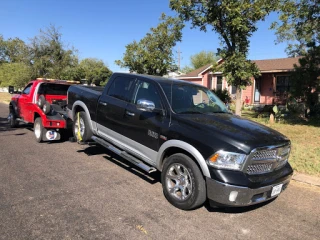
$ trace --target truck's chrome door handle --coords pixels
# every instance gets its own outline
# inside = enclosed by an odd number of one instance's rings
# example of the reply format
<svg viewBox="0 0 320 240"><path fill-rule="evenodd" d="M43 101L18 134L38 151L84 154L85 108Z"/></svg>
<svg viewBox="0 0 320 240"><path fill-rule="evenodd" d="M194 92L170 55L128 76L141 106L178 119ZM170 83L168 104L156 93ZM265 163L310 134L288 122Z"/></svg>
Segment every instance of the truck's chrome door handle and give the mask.
<svg viewBox="0 0 320 240"><path fill-rule="evenodd" d="M133 116L135 115L135 113L127 111L126 110L126 115Z"/></svg>
<svg viewBox="0 0 320 240"><path fill-rule="evenodd" d="M100 102L100 104L106 106L108 104L105 102Z"/></svg>

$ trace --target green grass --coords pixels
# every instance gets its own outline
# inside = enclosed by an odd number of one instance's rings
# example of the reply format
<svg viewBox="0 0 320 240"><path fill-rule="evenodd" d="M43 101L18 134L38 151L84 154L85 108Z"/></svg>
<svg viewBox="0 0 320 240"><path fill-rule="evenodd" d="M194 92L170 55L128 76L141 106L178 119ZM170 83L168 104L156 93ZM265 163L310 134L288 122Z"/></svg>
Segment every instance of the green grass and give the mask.
<svg viewBox="0 0 320 240"><path fill-rule="evenodd" d="M6 92L0 92L0 102L5 103L9 103L11 99L11 94L10 94Z"/></svg>
<svg viewBox="0 0 320 240"><path fill-rule="evenodd" d="M288 137L291 141L292 145L292 150L290 156L289 161L294 170L298 172L320 177L320 121L319 119L311 121L308 121L293 117L271 124L269 122L269 117L262 117L258 118L256 113L252 111L243 111L242 117L258 122L274 129Z"/></svg>

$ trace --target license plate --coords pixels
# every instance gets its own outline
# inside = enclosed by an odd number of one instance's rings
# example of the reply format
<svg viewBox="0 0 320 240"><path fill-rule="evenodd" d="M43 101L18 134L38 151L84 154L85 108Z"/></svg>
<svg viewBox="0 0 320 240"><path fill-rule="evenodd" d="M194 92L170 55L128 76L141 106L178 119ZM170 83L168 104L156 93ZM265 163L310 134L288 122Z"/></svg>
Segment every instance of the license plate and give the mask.
<svg viewBox="0 0 320 240"><path fill-rule="evenodd" d="M281 185L277 185L272 188L271 197L275 196L281 193L282 188L283 184L279 184Z"/></svg>

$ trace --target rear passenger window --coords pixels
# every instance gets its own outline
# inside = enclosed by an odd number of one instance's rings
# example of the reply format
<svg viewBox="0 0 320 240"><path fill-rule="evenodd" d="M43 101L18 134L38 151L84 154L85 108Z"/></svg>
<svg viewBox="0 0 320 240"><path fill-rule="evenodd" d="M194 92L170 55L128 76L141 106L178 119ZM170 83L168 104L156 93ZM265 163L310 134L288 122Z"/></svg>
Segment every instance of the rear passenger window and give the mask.
<svg viewBox="0 0 320 240"><path fill-rule="evenodd" d="M121 77L117 77L113 82L108 91L108 95L115 98L125 101L129 102L130 94L133 84L134 80L130 78Z"/></svg>

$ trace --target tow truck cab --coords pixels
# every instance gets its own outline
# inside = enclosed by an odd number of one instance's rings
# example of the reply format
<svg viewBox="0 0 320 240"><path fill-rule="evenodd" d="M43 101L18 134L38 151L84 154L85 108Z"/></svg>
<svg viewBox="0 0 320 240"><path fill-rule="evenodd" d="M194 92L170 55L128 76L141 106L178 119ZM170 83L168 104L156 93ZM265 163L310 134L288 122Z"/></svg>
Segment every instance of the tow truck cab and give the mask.
<svg viewBox="0 0 320 240"><path fill-rule="evenodd" d="M61 130L69 128L69 124L65 108L67 104L67 91L71 84L75 84L80 83L75 81L56 80L39 78L38 79L30 81L20 93L13 95L9 107L9 113L8 120L11 127L16 127L21 122L30 124L34 124L34 128L36 139L39 142L43 141L58 140L61 138Z"/></svg>

